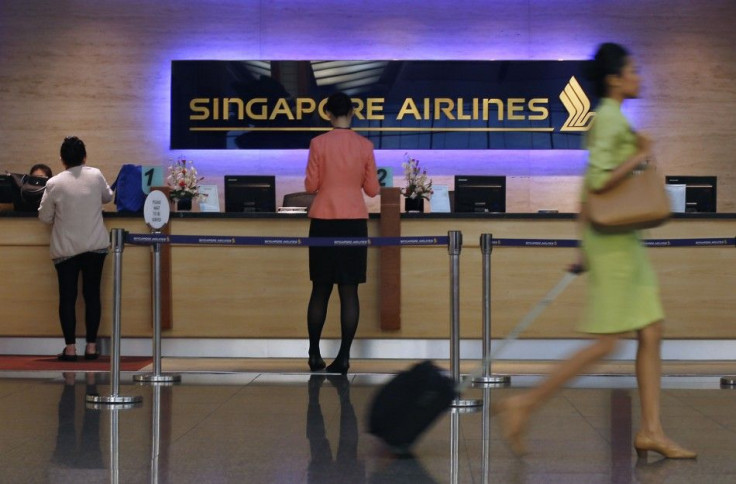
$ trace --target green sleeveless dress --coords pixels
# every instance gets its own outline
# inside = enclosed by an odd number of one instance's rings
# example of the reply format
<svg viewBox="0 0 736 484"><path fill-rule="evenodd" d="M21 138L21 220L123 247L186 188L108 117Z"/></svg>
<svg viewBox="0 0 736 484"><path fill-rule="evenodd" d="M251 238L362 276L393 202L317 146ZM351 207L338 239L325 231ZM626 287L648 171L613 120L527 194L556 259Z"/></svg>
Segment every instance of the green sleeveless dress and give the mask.
<svg viewBox="0 0 736 484"><path fill-rule="evenodd" d="M578 328L583 332L600 334L621 333L639 329L664 318L657 278L649 260L638 231L615 234L601 234L588 225L583 229L582 244L588 266L588 289L584 319ZM636 135L621 111L619 102L603 97L596 111L596 116L587 138L589 158L584 180L584 187L595 189L602 187L607 181L611 171L636 153L637 147Z"/></svg>

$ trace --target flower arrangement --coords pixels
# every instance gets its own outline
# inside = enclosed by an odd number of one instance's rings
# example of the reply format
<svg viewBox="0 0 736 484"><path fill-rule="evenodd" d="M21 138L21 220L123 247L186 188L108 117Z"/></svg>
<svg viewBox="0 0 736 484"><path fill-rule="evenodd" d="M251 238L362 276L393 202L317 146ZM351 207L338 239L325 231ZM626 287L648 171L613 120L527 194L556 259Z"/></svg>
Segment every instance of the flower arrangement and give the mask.
<svg viewBox="0 0 736 484"><path fill-rule="evenodd" d="M171 189L170 196L171 200L190 199L195 199L204 196L199 193L199 183L205 177L199 177L196 169L193 164L193 161L184 159L183 157L179 157L174 164L170 165L168 169L167 184Z"/></svg>
<svg viewBox="0 0 736 484"><path fill-rule="evenodd" d="M432 185L432 180L428 178L426 169L421 169L419 160L412 157L407 154L406 159L402 164L406 186L401 189L401 193L404 197L412 199L425 199L429 200L433 194Z"/></svg>

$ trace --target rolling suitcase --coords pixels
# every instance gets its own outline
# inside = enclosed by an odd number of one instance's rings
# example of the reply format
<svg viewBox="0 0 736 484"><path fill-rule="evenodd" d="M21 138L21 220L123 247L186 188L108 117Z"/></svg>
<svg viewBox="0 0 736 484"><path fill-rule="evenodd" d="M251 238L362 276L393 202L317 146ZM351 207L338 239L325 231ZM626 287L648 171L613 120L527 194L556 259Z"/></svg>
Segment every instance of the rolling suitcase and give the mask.
<svg viewBox="0 0 736 484"><path fill-rule="evenodd" d="M403 454L408 453L411 446L420 435L443 413L450 408L452 401L472 384L473 379L482 375L483 371L494 357L509 343L517 338L570 283L580 271L567 273L545 297L539 302L532 309L510 333L484 360L480 367L467 378L457 384L444 372L430 361L424 361L399 374L377 391L369 408L368 423L369 432L382 440L396 453Z"/></svg>

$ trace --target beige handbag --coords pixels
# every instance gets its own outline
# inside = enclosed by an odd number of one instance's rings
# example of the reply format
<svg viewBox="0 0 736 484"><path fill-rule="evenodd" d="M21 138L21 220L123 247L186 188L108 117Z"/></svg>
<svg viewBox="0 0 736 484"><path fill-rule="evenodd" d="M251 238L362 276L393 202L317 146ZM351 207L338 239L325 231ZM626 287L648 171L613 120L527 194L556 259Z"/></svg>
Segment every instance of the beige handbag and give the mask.
<svg viewBox="0 0 736 484"><path fill-rule="evenodd" d="M608 190L598 193L588 191L587 196L586 211L588 219L595 229L602 232L619 233L659 226L671 216L670 202L663 181L653 166L646 164L641 169L637 169L625 179Z"/></svg>

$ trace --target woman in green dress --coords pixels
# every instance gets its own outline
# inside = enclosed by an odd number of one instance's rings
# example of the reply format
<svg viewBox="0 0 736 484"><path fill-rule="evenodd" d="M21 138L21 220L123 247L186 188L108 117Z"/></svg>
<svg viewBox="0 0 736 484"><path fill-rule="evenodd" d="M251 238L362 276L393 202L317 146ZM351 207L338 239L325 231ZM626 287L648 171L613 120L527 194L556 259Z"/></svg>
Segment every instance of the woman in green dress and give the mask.
<svg viewBox="0 0 736 484"><path fill-rule="evenodd" d="M660 347L664 314L660 300L658 282L637 231L615 234L603 234L593 229L585 219L585 195L587 191L604 192L624 180L640 164L650 160L651 142L646 135L634 132L621 111L621 104L627 99L637 98L639 91L639 76L633 60L621 45L607 43L600 46L590 66L590 78L595 84L600 101L587 140L589 159L584 179L581 208L582 249L578 261L571 268L588 269L588 296L584 322L579 329L595 336L594 342L557 366L544 382L533 389L503 400L494 406L494 414L499 415L504 437L516 454L524 454L523 434L531 413L568 381L590 365L610 354L625 333L635 330L637 338L636 371L641 407L641 427L635 438L634 446L639 456L644 458L650 450L669 458L696 458L696 453L685 449L666 437L660 421L660 386L661 370Z"/></svg>

